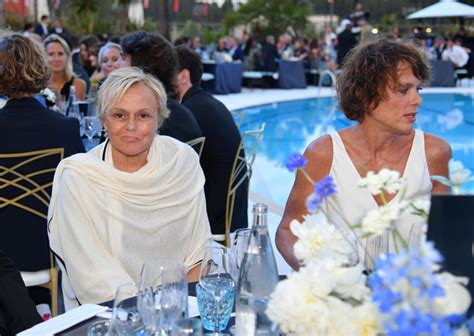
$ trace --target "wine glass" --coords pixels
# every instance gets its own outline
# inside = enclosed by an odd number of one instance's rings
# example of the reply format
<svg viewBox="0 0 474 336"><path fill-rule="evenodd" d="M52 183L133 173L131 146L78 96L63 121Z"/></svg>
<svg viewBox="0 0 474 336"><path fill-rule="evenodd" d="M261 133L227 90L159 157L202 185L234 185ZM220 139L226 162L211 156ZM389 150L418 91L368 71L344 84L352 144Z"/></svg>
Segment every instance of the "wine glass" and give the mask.
<svg viewBox="0 0 474 336"><path fill-rule="evenodd" d="M186 276L186 272L183 264L177 261L157 258L151 259L144 263L141 274L139 290L139 309L144 319L147 330L152 334L157 333L167 334L171 329L174 322L179 319L185 316L187 312L187 302L188 292Z"/></svg>
<svg viewBox="0 0 474 336"><path fill-rule="evenodd" d="M225 329L229 321L231 312L233 305L235 296L236 284L230 273L231 254L229 250L224 247L210 247L205 249L204 257L201 264L199 282L196 287L198 306L204 328L208 330L213 331L212 335L224 335L219 332Z"/></svg>
<svg viewBox="0 0 474 336"><path fill-rule="evenodd" d="M141 317L138 309L137 298L138 290L136 285L131 283L119 286L117 290L114 302L112 317L109 331L109 335L119 336L126 335L140 335L143 333L144 325L142 317Z"/></svg>
<svg viewBox="0 0 474 336"><path fill-rule="evenodd" d="M173 328L171 332L171 336L202 336L202 324L199 318L184 318L186 319L181 319L179 320L174 323Z"/></svg>
<svg viewBox="0 0 474 336"><path fill-rule="evenodd" d="M83 125L85 134L87 137L88 146L87 144L88 149L91 149L93 146L93 138L96 133L97 133L98 125L98 118L96 117L87 116L83 118Z"/></svg>

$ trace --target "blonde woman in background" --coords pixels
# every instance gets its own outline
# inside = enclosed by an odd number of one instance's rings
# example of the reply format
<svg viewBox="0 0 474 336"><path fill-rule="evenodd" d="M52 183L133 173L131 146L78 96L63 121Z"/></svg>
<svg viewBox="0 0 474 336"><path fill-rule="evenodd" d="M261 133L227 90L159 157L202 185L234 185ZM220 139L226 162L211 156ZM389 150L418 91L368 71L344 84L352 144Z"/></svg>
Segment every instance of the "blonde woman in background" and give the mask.
<svg viewBox="0 0 474 336"><path fill-rule="evenodd" d="M51 69L52 76L48 83L48 87L54 91L58 100L68 101L70 91L72 84L75 88L78 100L84 100L86 95L86 82L75 75L73 71L71 54L71 50L65 40L56 34L52 34L45 39L43 43L46 50L48 63Z"/></svg>

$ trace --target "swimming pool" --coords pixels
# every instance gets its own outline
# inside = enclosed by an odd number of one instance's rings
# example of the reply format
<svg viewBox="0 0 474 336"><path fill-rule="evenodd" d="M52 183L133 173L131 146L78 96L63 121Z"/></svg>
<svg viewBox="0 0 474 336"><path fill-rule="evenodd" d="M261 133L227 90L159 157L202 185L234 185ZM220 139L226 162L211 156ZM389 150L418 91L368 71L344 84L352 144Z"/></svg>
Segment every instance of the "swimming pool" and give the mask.
<svg viewBox="0 0 474 336"><path fill-rule="evenodd" d="M350 126L353 122L347 120L337 107L337 99L333 97L322 97L324 98L308 99L278 103L240 109L245 115L241 128L241 132L259 127L263 123L267 123L253 168L253 175L251 183L251 190L281 209L285 206L286 201L294 181L294 174L287 171L283 166L289 155L295 152L302 153L311 141L324 134ZM466 167L474 171L474 94L436 93L438 94L422 94L423 102L419 109L415 127L443 138L451 145L454 159L462 161ZM465 192L474 193L474 183L472 182L464 187Z"/></svg>

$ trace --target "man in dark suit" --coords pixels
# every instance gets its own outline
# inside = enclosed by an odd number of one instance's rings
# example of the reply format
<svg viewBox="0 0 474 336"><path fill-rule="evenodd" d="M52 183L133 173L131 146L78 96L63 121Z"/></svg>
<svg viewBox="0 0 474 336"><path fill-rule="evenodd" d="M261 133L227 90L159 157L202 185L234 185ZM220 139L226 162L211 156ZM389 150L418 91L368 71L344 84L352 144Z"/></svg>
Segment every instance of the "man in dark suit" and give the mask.
<svg viewBox="0 0 474 336"><path fill-rule="evenodd" d="M48 34L49 30L48 32L49 17L47 15L43 15L41 16L41 20L40 22L36 24L34 32L40 36L44 39Z"/></svg>
<svg viewBox="0 0 474 336"><path fill-rule="evenodd" d="M120 67L135 66L153 75L161 81L167 93L168 97L167 106L170 111L170 115L159 129L159 134L170 136L183 142L187 142L203 135L197 121L189 109L181 105L174 99L176 95L176 78L178 70L178 62L176 53L173 47L165 38L160 35L146 32L135 32L126 36L121 39L121 43L123 56L118 60Z"/></svg>
<svg viewBox="0 0 474 336"><path fill-rule="evenodd" d="M225 234L225 214L228 185L234 159L238 149L241 137L230 112L223 104L201 88L200 83L203 70L199 55L192 50L184 46L178 46L177 49L180 71L178 75L178 89L182 104L189 108L196 118L206 139L201 159L201 163L206 179L205 188L207 211L213 234ZM231 231L248 226L247 212L248 179L237 189Z"/></svg>
<svg viewBox="0 0 474 336"><path fill-rule="evenodd" d="M37 311L35 305L29 296L19 272L14 266L12 262L3 251L0 250L0 335L4 336L14 335L37 324L43 322Z"/></svg>

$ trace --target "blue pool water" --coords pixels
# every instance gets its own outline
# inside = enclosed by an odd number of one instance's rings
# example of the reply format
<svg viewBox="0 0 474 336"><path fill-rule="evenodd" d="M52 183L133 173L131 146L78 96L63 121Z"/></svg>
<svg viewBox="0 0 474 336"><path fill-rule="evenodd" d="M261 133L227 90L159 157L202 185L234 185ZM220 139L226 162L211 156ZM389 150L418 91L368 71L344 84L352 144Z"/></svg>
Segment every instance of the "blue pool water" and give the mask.
<svg viewBox="0 0 474 336"><path fill-rule="evenodd" d="M353 122L347 120L337 107L337 100L333 97L320 98L286 102L241 109L245 116L241 127L241 131L259 128L262 123L266 123L264 134L258 150L258 155L253 167L254 174L252 178L251 189L283 208L294 181L294 174L287 171L283 166L287 158L294 152L302 153L311 141L329 132L350 126ZM423 94L423 104L420 106L415 127L443 138L450 144L453 151L453 158L462 161L466 167L474 171L474 94ZM464 191L474 194L474 182L465 187Z"/></svg>

